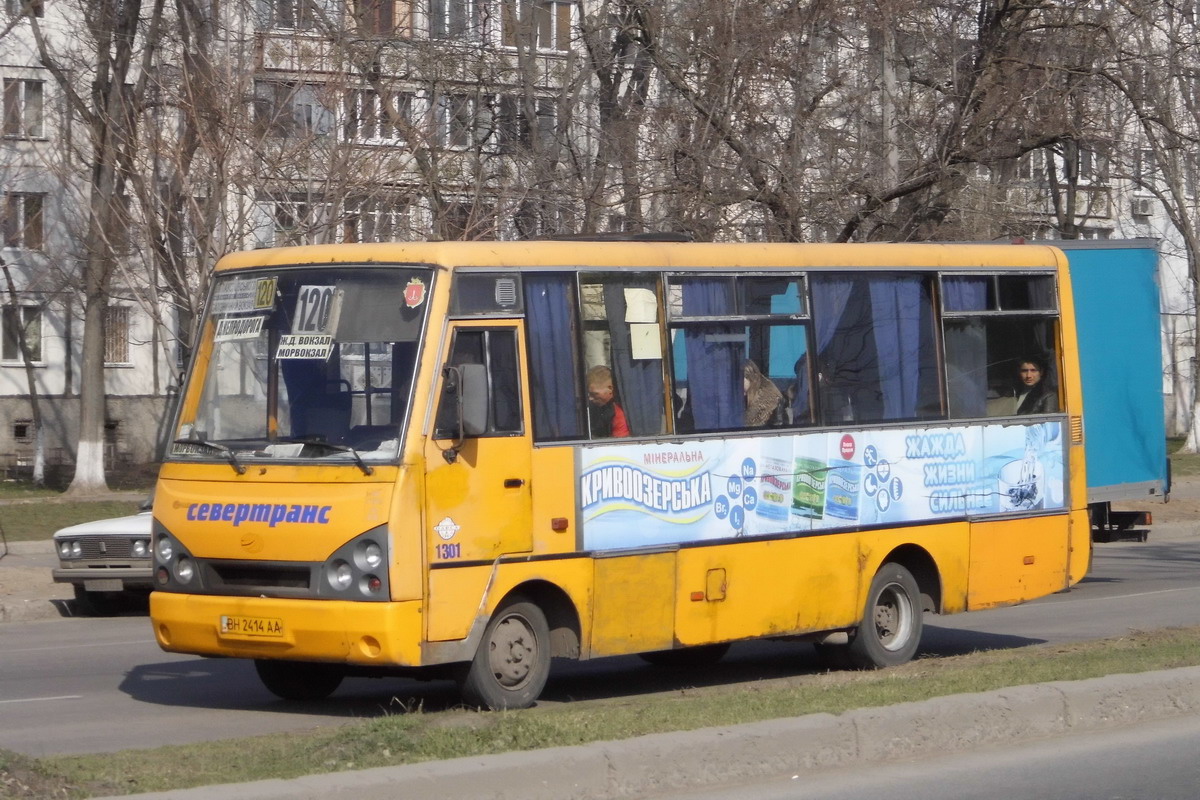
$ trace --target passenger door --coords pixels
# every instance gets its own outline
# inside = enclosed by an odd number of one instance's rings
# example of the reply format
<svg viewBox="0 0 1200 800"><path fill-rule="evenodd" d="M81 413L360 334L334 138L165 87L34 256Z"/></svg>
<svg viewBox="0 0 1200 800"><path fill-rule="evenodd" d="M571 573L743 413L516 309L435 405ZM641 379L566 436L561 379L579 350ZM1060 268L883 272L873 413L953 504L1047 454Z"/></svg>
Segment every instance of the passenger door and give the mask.
<svg viewBox="0 0 1200 800"><path fill-rule="evenodd" d="M451 460L445 456L454 445L455 429L454 392L447 392L445 370L439 375L435 422L426 453L427 555L429 565L468 561L491 561L504 554L529 552L532 547L531 516L531 439L526 410L528 405L522 357L524 351L522 333L517 324L461 322L453 326L443 365L480 364L487 370L487 422L483 433L466 436Z"/></svg>

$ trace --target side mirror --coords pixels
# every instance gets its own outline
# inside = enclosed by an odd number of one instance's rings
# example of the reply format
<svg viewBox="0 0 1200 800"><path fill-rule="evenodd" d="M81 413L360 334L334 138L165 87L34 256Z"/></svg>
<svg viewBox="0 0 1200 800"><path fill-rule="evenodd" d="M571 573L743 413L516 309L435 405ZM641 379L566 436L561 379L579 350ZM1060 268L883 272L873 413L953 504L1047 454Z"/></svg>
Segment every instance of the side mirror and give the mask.
<svg viewBox="0 0 1200 800"><path fill-rule="evenodd" d="M443 391L447 396L442 403L449 402L454 418L449 419L439 416L439 427L443 430L449 429L455 431L452 445L442 453L449 464L457 459L458 451L467 436L476 436L486 433L490 403L486 366L476 364L463 364L455 366L448 365L443 368Z"/></svg>
<svg viewBox="0 0 1200 800"><path fill-rule="evenodd" d="M477 436L486 433L490 401L486 366L478 364L463 364L458 367L461 373L460 393L461 413L461 429L464 435Z"/></svg>

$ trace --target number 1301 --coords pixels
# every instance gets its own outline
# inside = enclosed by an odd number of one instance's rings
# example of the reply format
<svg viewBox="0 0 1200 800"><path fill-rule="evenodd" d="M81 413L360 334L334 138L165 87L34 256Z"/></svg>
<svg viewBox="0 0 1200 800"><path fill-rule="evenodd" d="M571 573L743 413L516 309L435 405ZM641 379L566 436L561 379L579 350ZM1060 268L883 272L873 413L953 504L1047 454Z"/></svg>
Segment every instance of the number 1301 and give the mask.
<svg viewBox="0 0 1200 800"><path fill-rule="evenodd" d="M450 543L448 544L437 544L435 547L436 555L439 560L455 559L461 557L461 543Z"/></svg>

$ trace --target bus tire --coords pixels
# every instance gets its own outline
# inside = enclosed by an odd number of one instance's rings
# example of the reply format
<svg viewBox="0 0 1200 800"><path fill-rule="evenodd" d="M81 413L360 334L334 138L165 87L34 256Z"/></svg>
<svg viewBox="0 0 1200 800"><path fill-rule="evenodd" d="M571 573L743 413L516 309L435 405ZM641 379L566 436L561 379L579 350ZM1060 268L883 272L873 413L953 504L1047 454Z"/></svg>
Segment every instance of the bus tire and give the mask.
<svg viewBox="0 0 1200 800"><path fill-rule="evenodd" d="M523 599L515 599L502 604L493 615L485 630L482 642L468 668L461 687L463 699L470 706L495 710L528 708L534 704L548 679L551 659L549 628L545 614L536 604Z"/></svg>
<svg viewBox="0 0 1200 800"><path fill-rule="evenodd" d="M325 699L339 687L344 678L344 671L335 665L327 664L268 659L256 659L254 663L257 674L264 685L271 693L282 699L297 701L311 701Z"/></svg>
<svg viewBox="0 0 1200 800"><path fill-rule="evenodd" d="M919 647L923 625L923 615L918 584L910 572L899 564L890 562L884 564L874 576L869 590L862 620L847 647L847 654L853 666L870 669L894 666L910 661Z"/></svg>
<svg viewBox="0 0 1200 800"><path fill-rule="evenodd" d="M716 663L727 653L730 647L728 642L640 653L639 658L652 665L669 668L684 668L708 666Z"/></svg>

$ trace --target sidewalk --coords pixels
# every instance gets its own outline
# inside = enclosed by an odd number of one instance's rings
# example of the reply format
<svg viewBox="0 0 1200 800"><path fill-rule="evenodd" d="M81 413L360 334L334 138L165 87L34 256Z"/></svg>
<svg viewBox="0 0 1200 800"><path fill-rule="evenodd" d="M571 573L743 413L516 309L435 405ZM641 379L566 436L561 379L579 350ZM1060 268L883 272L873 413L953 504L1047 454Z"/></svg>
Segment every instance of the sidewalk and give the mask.
<svg viewBox="0 0 1200 800"><path fill-rule="evenodd" d="M351 796L359 800L391 800L395 798L437 798L441 800L588 800L634 797L730 785L730 796L737 796L736 783L778 776L800 777L819 770L915 758L1098 730L1200 712L1200 666L1173 670L1026 686L846 712L840 715L818 714L729 727L645 736L627 740L427 763L136 795L137 800L292 800Z"/></svg>

